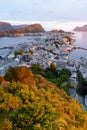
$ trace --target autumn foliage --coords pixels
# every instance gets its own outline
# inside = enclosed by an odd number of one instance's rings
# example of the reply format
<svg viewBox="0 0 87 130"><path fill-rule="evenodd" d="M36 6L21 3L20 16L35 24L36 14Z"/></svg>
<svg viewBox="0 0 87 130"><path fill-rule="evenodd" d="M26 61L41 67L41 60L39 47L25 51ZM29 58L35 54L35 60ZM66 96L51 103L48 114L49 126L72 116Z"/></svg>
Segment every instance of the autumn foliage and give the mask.
<svg viewBox="0 0 87 130"><path fill-rule="evenodd" d="M4 79L0 74L0 85L4 80Z"/></svg>
<svg viewBox="0 0 87 130"><path fill-rule="evenodd" d="M72 97L67 96L65 92L61 89L57 88L56 85L47 80L40 75L33 75L30 69L27 70L27 68L21 67L20 67L17 69L21 72L23 71L25 73L20 73L18 74L20 78L20 82L19 83L17 78L17 82L15 82L15 78L11 79L11 83L7 85L0 86L0 130L87 130L87 112L83 110L82 106L81 106L77 100L70 98ZM31 74L26 74L28 72ZM31 81L28 79L31 79L33 79ZM28 82L28 83L26 82L27 80ZM29 77L29 75L30 75L30 78Z"/></svg>
<svg viewBox="0 0 87 130"><path fill-rule="evenodd" d="M10 67L6 74L5 75L5 80L12 82L13 81L18 82L18 81L22 83L28 83L32 80L33 76L31 69L28 69L28 68L24 66L19 66L21 67Z"/></svg>

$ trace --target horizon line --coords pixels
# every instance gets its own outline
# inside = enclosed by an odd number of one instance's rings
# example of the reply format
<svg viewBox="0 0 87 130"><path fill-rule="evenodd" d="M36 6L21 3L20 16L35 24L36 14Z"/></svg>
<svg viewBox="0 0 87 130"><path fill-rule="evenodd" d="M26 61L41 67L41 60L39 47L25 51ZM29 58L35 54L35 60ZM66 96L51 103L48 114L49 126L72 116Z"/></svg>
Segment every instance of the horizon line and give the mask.
<svg viewBox="0 0 87 130"><path fill-rule="evenodd" d="M48 31L53 30L60 30L69 31L73 31L74 28L80 26L78 27L82 26L87 25L87 22L83 21L80 22L76 21L64 21L66 22L59 21L61 22L57 21L24 21L10 20L0 20L0 22L6 22L11 24L12 25L22 25L26 24L24 25L28 24L29 25L34 24L38 23L36 24L41 24L44 28L44 29Z"/></svg>

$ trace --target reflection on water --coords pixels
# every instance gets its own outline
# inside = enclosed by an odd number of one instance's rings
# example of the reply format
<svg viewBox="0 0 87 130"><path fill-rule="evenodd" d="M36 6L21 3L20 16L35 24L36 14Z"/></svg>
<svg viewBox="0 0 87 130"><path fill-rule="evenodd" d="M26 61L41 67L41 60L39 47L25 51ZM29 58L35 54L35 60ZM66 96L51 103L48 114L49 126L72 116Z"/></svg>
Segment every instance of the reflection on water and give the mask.
<svg viewBox="0 0 87 130"><path fill-rule="evenodd" d="M76 40L74 44L79 46L82 47L87 48L87 32L77 32L75 33L76 39Z"/></svg>
<svg viewBox="0 0 87 130"><path fill-rule="evenodd" d="M75 36L76 42L75 40L74 45L85 48L87 48L87 32L75 32ZM75 50L68 56L75 59L80 59L80 57L84 57L87 58L87 50L83 50L79 49L80 50Z"/></svg>

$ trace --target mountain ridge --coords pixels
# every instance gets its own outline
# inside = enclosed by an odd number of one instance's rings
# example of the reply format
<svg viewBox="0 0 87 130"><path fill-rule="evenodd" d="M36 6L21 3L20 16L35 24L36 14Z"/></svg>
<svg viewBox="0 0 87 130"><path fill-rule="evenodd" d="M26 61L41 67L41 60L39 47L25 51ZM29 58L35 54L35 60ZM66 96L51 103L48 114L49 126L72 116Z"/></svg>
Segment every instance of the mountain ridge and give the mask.
<svg viewBox="0 0 87 130"><path fill-rule="evenodd" d="M42 26L41 24L37 23L29 25L25 24L21 25L11 25L10 23L4 22L0 22L0 32L1 34L6 35L8 35L12 33L14 35L16 33L36 33L45 32L45 30ZM4 33L5 34L3 34L3 33Z"/></svg>
<svg viewBox="0 0 87 130"><path fill-rule="evenodd" d="M81 27L76 26L78 27L75 27L73 31L78 31L87 32L87 25L85 25Z"/></svg>

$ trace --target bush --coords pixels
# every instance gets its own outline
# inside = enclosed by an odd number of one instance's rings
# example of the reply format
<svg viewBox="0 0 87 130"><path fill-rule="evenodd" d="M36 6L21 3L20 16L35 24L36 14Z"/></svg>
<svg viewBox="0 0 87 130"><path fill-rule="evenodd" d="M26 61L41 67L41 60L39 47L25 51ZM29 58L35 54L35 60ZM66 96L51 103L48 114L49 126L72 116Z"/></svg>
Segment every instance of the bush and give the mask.
<svg viewBox="0 0 87 130"><path fill-rule="evenodd" d="M15 51L14 54L16 58L19 54L20 55L24 53L24 50L18 50L20 51Z"/></svg>

